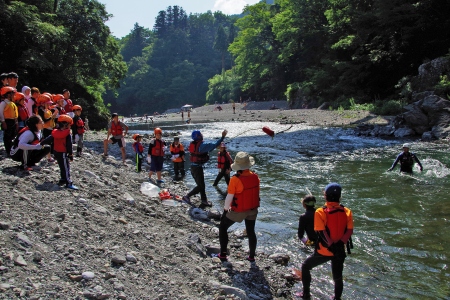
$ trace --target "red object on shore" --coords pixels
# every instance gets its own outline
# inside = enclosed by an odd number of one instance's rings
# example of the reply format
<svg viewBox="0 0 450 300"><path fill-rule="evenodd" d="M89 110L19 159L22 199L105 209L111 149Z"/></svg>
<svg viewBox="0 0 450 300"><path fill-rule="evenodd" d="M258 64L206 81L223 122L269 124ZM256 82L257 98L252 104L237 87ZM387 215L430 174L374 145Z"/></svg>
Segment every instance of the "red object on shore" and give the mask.
<svg viewBox="0 0 450 300"><path fill-rule="evenodd" d="M273 138L275 134L274 131L272 131L269 127L265 126L261 129L265 132L265 133Z"/></svg>

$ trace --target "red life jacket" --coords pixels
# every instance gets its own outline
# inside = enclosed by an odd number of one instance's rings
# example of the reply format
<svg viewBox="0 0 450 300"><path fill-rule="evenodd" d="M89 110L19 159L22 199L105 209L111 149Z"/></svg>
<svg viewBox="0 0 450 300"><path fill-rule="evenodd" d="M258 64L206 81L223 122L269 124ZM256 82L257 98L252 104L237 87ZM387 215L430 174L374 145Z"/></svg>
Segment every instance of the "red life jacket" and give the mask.
<svg viewBox="0 0 450 300"><path fill-rule="evenodd" d="M220 169L226 168L224 167L230 167L231 163L232 163L232 159L229 154L228 152L222 153L224 152L220 151L219 150L217 160L218 158L218 163L217 167ZM226 166L226 162L228 162L227 166Z"/></svg>
<svg viewBox="0 0 450 300"><path fill-rule="evenodd" d="M55 129L52 131L52 135L54 139L53 147L54 145L54 151L63 153L67 153L67 138L70 134L70 129L62 129L64 130L59 129Z"/></svg>
<svg viewBox="0 0 450 300"><path fill-rule="evenodd" d="M243 193L235 194L231 206L231 210L237 212L242 212L254 209L260 207L260 199L259 194L260 188L259 183L259 179L257 175L253 173L249 176L243 176L233 175L238 177L241 181L244 187Z"/></svg>
<svg viewBox="0 0 450 300"><path fill-rule="evenodd" d="M154 139L154 143L152 147L151 145L151 155L154 156L164 156L164 152L163 147L164 147L164 143L162 140Z"/></svg>
<svg viewBox="0 0 450 300"><path fill-rule="evenodd" d="M347 216L344 209L343 205L338 206L340 207L330 208L324 205L323 209L326 214L327 219L325 228L328 234L333 241L340 240L346 231L347 227Z"/></svg>
<svg viewBox="0 0 450 300"><path fill-rule="evenodd" d="M31 130L26 126L20 130L15 138L13 144L15 149L16 147L17 149L19 141L19 137L26 131ZM34 137L34 140L29 144L33 145L36 145L40 143L40 141L38 137L35 132L32 132Z"/></svg>
<svg viewBox="0 0 450 300"><path fill-rule="evenodd" d="M116 125L114 121L112 121L111 124L111 134L114 136L119 136L123 134L123 129L119 121Z"/></svg>
<svg viewBox="0 0 450 300"><path fill-rule="evenodd" d="M25 121L29 118L29 114L28 109L24 106L18 106L18 110L19 118L20 121Z"/></svg>
<svg viewBox="0 0 450 300"><path fill-rule="evenodd" d="M80 118L76 121L77 133L79 134L83 134L85 131L84 127L84 123L82 119Z"/></svg>
<svg viewBox="0 0 450 300"><path fill-rule="evenodd" d="M199 152L199 148L203 141L192 141L189 146L190 157L190 161L193 163L196 163L201 164L206 163L209 159L209 155L207 152L203 153L201 153Z"/></svg>
<svg viewBox="0 0 450 300"><path fill-rule="evenodd" d="M71 100L70 99L66 99L66 103L67 103L64 107L65 111L68 112L73 112L73 104Z"/></svg>

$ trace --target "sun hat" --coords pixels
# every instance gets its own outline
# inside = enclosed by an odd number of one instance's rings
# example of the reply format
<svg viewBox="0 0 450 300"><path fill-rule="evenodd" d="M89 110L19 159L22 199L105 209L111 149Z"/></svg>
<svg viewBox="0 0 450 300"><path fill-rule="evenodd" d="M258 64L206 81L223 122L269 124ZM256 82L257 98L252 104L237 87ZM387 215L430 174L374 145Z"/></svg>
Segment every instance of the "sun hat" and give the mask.
<svg viewBox="0 0 450 300"><path fill-rule="evenodd" d="M255 164L254 158L250 156L249 155L248 153L244 152L238 152L236 155L234 162L231 166L232 170L236 171L249 169L249 168Z"/></svg>
<svg viewBox="0 0 450 300"><path fill-rule="evenodd" d="M403 148L408 148L409 149L410 148L410 144L408 143L404 143L402 147Z"/></svg>
<svg viewBox="0 0 450 300"><path fill-rule="evenodd" d="M338 183L329 183L325 188L325 193L327 197L327 201L334 202L339 202L341 195L342 188L341 187Z"/></svg>

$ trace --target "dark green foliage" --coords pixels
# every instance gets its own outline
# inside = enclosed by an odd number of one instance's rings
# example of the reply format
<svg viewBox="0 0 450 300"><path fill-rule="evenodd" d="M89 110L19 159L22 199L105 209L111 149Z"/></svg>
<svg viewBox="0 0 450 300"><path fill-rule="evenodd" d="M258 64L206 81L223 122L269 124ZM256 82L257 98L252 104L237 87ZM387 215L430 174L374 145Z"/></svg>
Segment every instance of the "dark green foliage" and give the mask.
<svg viewBox="0 0 450 300"><path fill-rule="evenodd" d="M227 50L229 44L228 35L233 19L219 12L215 13L193 14L187 17L183 9L176 5L158 13L154 27L154 37L149 45L140 48L141 54L134 55L128 62L129 71L117 96L109 92L104 99L111 104L111 109L126 114L161 113L170 108L178 108L188 103L197 106L205 104L205 96L208 90L208 80L216 74L221 73L222 65L231 60ZM123 45L122 50L132 42L132 33L119 42ZM231 30L235 35L235 29Z"/></svg>
<svg viewBox="0 0 450 300"><path fill-rule="evenodd" d="M19 87L26 85L38 87L42 91L47 91L51 93L61 93L64 88L71 90L72 98L76 104L78 96L84 98L84 115L88 114L93 128L102 128L107 122L102 116L108 114L101 97L104 86L117 87L126 70L126 66L122 60L117 43L110 35L109 28L104 24L109 18L104 5L94 0L79 0L35 1L11 1L9 5L0 1L0 40L2 41L0 67L1 72L7 72L14 71L19 74Z"/></svg>

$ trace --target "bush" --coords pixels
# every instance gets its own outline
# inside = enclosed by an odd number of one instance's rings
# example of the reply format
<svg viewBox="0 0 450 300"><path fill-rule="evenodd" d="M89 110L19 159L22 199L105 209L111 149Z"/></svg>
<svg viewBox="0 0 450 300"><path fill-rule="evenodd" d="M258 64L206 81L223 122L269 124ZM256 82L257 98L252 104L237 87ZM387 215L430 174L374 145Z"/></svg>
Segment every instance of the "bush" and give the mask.
<svg viewBox="0 0 450 300"><path fill-rule="evenodd" d="M399 100L390 100L386 101L377 101L373 111L372 112L377 114L380 115L396 115L401 113L402 111L403 105L401 101Z"/></svg>

